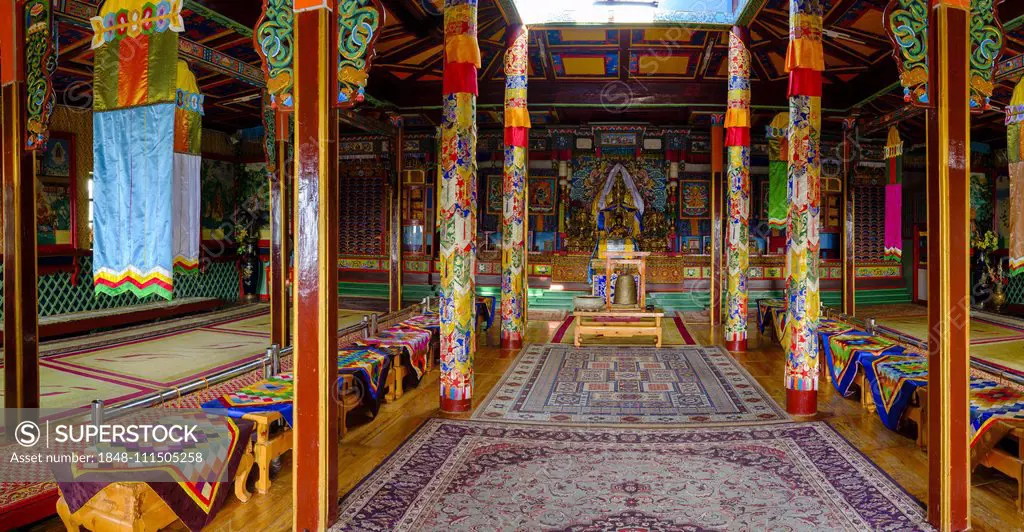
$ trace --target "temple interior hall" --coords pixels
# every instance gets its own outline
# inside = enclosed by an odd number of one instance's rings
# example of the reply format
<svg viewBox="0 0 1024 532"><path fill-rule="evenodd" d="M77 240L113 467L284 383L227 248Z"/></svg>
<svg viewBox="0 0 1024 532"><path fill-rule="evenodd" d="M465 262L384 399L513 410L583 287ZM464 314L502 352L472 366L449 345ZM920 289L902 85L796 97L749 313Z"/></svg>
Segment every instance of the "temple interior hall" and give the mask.
<svg viewBox="0 0 1024 532"><path fill-rule="evenodd" d="M1024 530L1024 0L0 0L0 399L0 531L333 531Z"/></svg>

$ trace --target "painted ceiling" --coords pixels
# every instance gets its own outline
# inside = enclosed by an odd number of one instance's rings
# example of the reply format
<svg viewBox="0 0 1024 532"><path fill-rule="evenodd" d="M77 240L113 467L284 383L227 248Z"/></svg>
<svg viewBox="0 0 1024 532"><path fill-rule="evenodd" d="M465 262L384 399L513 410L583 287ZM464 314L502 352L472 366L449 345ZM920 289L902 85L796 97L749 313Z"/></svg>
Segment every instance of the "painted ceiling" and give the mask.
<svg viewBox="0 0 1024 532"><path fill-rule="evenodd" d="M691 26L661 25L652 27L548 26L530 31L530 113L536 125L608 122L648 122L659 125L706 125L712 113L725 111L728 25ZM193 66L206 100L206 126L230 131L259 124L261 74L250 31L259 16L260 2L253 0L185 0L185 29L180 53ZM860 111L863 123L881 124L877 118L904 108L890 42L882 27L885 0L823 0L824 12L826 67L823 103L827 128L839 129L839 118ZM408 127L433 127L440 116L443 28L439 0L382 0L389 14L377 42L377 53L367 91L374 99L405 115ZM788 0L731 0L737 17L751 29L752 99L756 129L786 108L787 77L783 67L788 35ZM89 105L92 57L88 22L100 0L65 0L55 3L59 28L59 63L56 81L60 104ZM504 84L503 65L505 28L516 16L509 0L479 0L478 33L484 63L480 71L479 120L481 127L500 127ZM1001 76L993 100L996 110L975 117L975 124L987 130L978 135L995 139L1005 134L998 109L1005 105L1021 70ZM1024 1L1011 0L1000 5L1000 17L1008 27L1004 60L1024 52ZM902 121L911 139L924 128L922 115L912 113Z"/></svg>

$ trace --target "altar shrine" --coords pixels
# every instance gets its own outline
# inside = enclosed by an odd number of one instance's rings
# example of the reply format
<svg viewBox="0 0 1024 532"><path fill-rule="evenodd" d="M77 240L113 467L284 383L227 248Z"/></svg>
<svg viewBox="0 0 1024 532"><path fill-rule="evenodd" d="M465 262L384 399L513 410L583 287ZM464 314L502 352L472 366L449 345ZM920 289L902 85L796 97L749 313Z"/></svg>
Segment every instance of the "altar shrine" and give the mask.
<svg viewBox="0 0 1024 532"><path fill-rule="evenodd" d="M35 530L452 530L758 529L907 530L1024 529L1024 8L1024 2L1005 0L266 0L4 0L0 9L0 241L5 452L46 456L0 465L0 524ZM107 440L52 444L51 426L111 434L136 425L197 427L198 441Z"/></svg>

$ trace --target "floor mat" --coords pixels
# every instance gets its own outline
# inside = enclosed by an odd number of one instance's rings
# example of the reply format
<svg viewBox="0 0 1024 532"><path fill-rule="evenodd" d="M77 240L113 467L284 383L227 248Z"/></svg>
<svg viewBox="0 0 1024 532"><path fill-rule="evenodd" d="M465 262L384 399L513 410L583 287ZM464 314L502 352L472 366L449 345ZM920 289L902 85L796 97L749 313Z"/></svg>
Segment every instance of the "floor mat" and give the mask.
<svg viewBox="0 0 1024 532"><path fill-rule="evenodd" d="M261 315L250 317L221 324L210 328L214 330L248 334L258 334L269 337L271 328L271 315L269 313ZM349 310L338 309L338 330L346 328L361 322L364 316L374 313L369 311Z"/></svg>
<svg viewBox="0 0 1024 532"><path fill-rule="evenodd" d="M45 363L51 367L80 372L85 375L134 381L140 384L159 387L171 387L262 356L267 348L267 339L262 336L246 335L211 329L195 329L101 348L63 354L47 358Z"/></svg>
<svg viewBox="0 0 1024 532"><path fill-rule="evenodd" d="M717 347L614 347L590 346L578 348L555 344L537 344L526 347L473 415L477 419L524 423L557 424L596 424L650 426L678 426L732 423L763 423L789 420L789 416L727 352Z"/></svg>
<svg viewBox="0 0 1024 532"><path fill-rule="evenodd" d="M646 430L519 426L496 423L431 419L340 502L340 519L330 530L781 530L929 530L922 506L824 422L786 423L764 427L734 427L652 431Z"/></svg>

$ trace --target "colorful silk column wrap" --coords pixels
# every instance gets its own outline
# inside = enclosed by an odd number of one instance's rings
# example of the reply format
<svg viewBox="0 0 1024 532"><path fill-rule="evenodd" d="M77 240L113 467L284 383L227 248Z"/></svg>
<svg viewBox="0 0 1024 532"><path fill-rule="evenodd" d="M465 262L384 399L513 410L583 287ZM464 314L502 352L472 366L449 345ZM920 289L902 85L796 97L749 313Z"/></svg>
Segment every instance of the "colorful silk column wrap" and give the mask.
<svg viewBox="0 0 1024 532"><path fill-rule="evenodd" d="M788 200L787 196L788 184L788 169L789 149L788 136L790 115L784 111L777 114L770 124L766 129L769 153L769 186L768 209L768 225L771 230L785 231L788 221Z"/></svg>
<svg viewBox="0 0 1024 532"><path fill-rule="evenodd" d="M820 0L790 0L790 43L787 51L786 68L789 73L790 116L788 194L789 206L786 261L788 302L786 326L782 343L788 354L785 382L787 390L787 409L790 414L813 415L817 410L818 368L819 361L816 333L820 312L819 279L820 243L819 239L820 145L822 74L824 67L822 43L822 10Z"/></svg>
<svg viewBox="0 0 1024 532"><path fill-rule="evenodd" d="M530 121L527 105L528 43L528 29L521 26L510 26L507 30L508 47L505 58L505 71L506 77L504 123L504 165L502 249L501 346L506 349L517 349L522 347L525 330L525 303L526 299L525 258L526 181L528 177L527 155Z"/></svg>
<svg viewBox="0 0 1024 532"><path fill-rule="evenodd" d="M477 40L477 0L445 0L444 11L445 47L441 141L439 218L441 283L440 290L441 354L440 409L445 412L463 412L470 410L473 388L473 362L476 349L475 320L476 209L477 205L476 119L477 71L480 66L480 52Z"/></svg>
<svg viewBox="0 0 1024 532"><path fill-rule="evenodd" d="M885 188L884 251L884 259L898 262L902 261L902 234L901 230L902 218L902 175L903 143L896 128L892 126L888 133L888 137L884 152L888 162L889 176L889 181Z"/></svg>
<svg viewBox="0 0 1024 532"><path fill-rule="evenodd" d="M1010 191L1009 224L1010 228L1009 249L1009 272L1012 277L1024 272L1024 135L1021 134L1024 123L1024 79L1015 86L1010 105L1005 109L1008 141L1007 151L1009 167Z"/></svg>
<svg viewBox="0 0 1024 532"><path fill-rule="evenodd" d="M173 269L176 274L197 274L200 246L200 201L201 135L204 97L199 91L195 76L185 61L179 59L177 70L177 93L176 102L173 171L173 229Z"/></svg>
<svg viewBox="0 0 1024 532"><path fill-rule="evenodd" d="M726 315L724 329L726 348L732 351L747 351L747 322L748 300L747 286L749 262L748 253L750 177L750 55L745 42L750 38L745 28L734 26L729 36L729 60L728 107L725 120L728 167L727 195L728 199L727 243Z"/></svg>
<svg viewBox="0 0 1024 532"><path fill-rule="evenodd" d="M109 0L92 19L94 60L94 280L96 292L113 296L123 293L132 293L139 297L154 295L170 299L173 291L172 190L177 74L178 33L184 31L181 0L154 2L150 0Z"/></svg>

